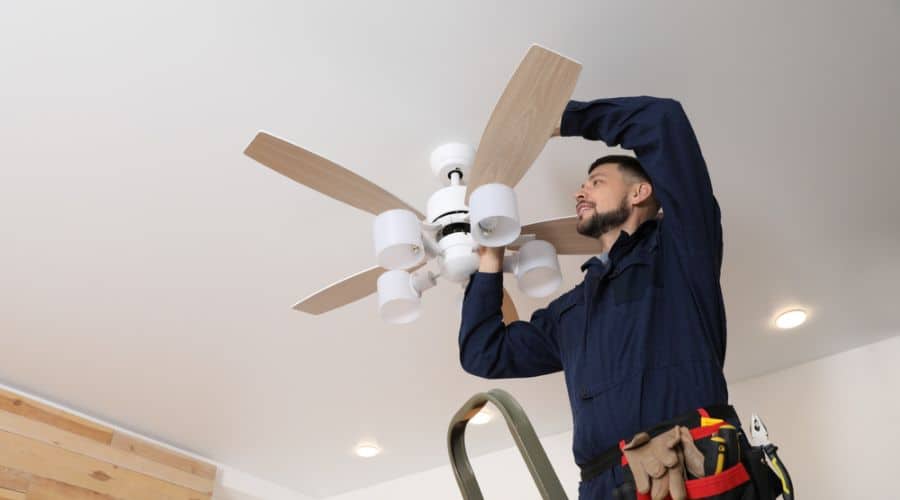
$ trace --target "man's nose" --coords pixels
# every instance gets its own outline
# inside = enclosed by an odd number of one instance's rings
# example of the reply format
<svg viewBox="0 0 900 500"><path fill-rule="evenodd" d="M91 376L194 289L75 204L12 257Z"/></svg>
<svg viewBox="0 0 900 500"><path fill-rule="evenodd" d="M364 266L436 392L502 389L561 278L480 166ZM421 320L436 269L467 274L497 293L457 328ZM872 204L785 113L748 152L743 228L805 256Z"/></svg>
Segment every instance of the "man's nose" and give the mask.
<svg viewBox="0 0 900 500"><path fill-rule="evenodd" d="M584 187L583 185L579 187L579 188L573 195L573 196L576 201L577 202L582 200L585 196L583 190L584 192Z"/></svg>

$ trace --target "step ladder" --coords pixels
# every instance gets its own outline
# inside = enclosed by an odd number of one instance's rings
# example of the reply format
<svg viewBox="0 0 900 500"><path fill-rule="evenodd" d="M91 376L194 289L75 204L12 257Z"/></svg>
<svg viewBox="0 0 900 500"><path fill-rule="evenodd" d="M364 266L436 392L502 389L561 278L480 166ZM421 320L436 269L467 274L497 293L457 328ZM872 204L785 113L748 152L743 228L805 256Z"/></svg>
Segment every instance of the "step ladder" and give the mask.
<svg viewBox="0 0 900 500"><path fill-rule="evenodd" d="M500 389L494 389L484 393L475 394L456 412L450 423L448 433L448 447L451 465L464 500L483 500L483 496L466 453L465 442L465 432L468 422L489 402L496 406L504 418L516 444L541 495L544 500L568 500L559 480L525 412L512 395Z"/></svg>

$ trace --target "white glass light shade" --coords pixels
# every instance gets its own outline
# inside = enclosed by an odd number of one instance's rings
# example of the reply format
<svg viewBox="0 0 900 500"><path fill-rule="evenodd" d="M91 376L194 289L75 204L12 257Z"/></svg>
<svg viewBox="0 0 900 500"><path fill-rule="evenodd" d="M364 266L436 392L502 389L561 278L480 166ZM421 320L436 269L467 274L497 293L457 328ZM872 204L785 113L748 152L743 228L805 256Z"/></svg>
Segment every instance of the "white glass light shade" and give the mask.
<svg viewBox="0 0 900 500"><path fill-rule="evenodd" d="M391 270L383 273L377 280L379 311L383 319L388 322L398 324L409 323L418 318L421 312L421 306L420 295L413 286L410 273L402 270Z"/></svg>
<svg viewBox="0 0 900 500"><path fill-rule="evenodd" d="M517 255L517 260L515 272L519 288L527 295L534 298L545 297L556 291L562 282L562 278L555 248L548 242L540 240L532 240L522 245Z"/></svg>
<svg viewBox="0 0 900 500"><path fill-rule="evenodd" d="M517 239L521 230L517 209L516 197L512 188L503 184L494 183L482 185L472 192L469 201L470 229L472 235L476 242L487 247L498 247L508 245Z"/></svg>
<svg viewBox="0 0 900 500"><path fill-rule="evenodd" d="M373 235L377 264L383 268L392 270L401 269L407 269L420 263L425 256L421 234L420 223L415 214L410 211L402 209L394 209L383 212L376 217L373 224Z"/></svg>

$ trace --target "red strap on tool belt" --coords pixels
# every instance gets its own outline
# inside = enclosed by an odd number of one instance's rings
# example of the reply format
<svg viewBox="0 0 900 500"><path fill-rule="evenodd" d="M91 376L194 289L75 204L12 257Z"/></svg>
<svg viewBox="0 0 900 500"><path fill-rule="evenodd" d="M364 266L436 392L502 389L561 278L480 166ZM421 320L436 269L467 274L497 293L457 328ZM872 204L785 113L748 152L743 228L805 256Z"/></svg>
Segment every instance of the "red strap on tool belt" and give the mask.
<svg viewBox="0 0 900 500"><path fill-rule="evenodd" d="M731 406L725 405L712 405L692 411L661 423L645 431L653 437L669 429L676 424L693 429L692 434L695 440L707 437L706 432L714 432L714 430L701 427L701 417L714 418L725 420L737 420L737 414ZM625 465L621 462L622 453L619 446L612 446L585 464L580 464L582 481L589 481L619 464Z"/></svg>
<svg viewBox="0 0 900 500"><path fill-rule="evenodd" d="M709 477L685 481L688 499L700 499L719 495L738 487L746 482L750 479L748 472L741 462L738 464L718 474ZM651 495L648 493L643 493L637 492L637 500L651 500ZM668 499L672 498L667 496Z"/></svg>
<svg viewBox="0 0 900 500"><path fill-rule="evenodd" d="M737 464L717 474L702 478L684 481L688 500L700 499L720 495L749 481L750 477L748 472L742 463L738 462ZM691 428L690 432L695 441L712 435L728 422L723 421L716 424ZM636 500L652 500L650 493L638 493ZM701 408L696 411L702 417L709 418L709 414L705 409ZM621 466L626 466L628 462L623 452L621 458ZM620 450L624 450L626 443L623 439L618 446ZM672 500L667 495L666 500Z"/></svg>

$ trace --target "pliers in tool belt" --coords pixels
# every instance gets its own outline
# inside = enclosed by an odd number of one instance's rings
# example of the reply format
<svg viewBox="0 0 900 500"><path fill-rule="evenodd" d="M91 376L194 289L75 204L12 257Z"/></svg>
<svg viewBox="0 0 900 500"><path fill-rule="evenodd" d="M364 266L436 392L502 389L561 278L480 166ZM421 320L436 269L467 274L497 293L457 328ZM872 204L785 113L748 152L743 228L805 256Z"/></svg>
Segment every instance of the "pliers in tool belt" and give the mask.
<svg viewBox="0 0 900 500"><path fill-rule="evenodd" d="M784 500L794 500L794 490L790 476L784 465L779 459L777 455L777 447L770 441L767 429L758 415L754 413L751 417L751 426L750 441L752 446L762 448L769 465L780 480L782 484L782 496Z"/></svg>

